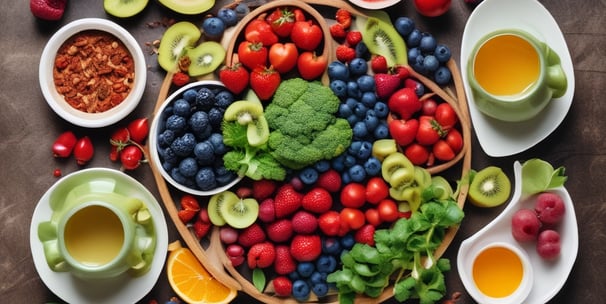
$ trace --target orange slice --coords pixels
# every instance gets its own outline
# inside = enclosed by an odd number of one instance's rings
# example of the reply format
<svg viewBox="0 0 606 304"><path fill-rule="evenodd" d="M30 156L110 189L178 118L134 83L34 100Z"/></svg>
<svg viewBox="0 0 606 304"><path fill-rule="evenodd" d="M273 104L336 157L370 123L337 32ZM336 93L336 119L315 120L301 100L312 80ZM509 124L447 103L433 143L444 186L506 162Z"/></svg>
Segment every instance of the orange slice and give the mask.
<svg viewBox="0 0 606 304"><path fill-rule="evenodd" d="M169 249L170 253L166 265L168 279L172 288L182 300L190 304L209 303L228 303L236 297L237 291L226 286L217 280L208 272L191 251L190 249L181 246L180 241L169 244Z"/></svg>

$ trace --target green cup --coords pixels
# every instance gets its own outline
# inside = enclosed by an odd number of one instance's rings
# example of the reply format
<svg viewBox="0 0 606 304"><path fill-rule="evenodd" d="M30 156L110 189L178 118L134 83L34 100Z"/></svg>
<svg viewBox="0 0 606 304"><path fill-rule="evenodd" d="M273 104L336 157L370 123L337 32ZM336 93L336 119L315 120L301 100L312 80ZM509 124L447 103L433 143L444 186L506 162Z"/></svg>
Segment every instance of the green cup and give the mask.
<svg viewBox="0 0 606 304"><path fill-rule="evenodd" d="M484 114L499 120L513 122L528 120L540 113L549 103L553 99L564 95L567 88L567 79L561 65L559 56L546 44L527 32L515 29L505 29L492 32L483 37L476 45L470 56L467 71L467 76L476 106Z"/></svg>
<svg viewBox="0 0 606 304"><path fill-rule="evenodd" d="M68 189L69 185L56 189L56 195L51 196L51 205L54 211L49 221L41 222L38 227L38 236L43 245L46 260L51 270L59 272L69 272L82 279L103 279L116 277L128 271L135 276L143 274L149 269L156 241L151 214L141 200L105 190L113 189L112 181L91 183L84 183Z"/></svg>

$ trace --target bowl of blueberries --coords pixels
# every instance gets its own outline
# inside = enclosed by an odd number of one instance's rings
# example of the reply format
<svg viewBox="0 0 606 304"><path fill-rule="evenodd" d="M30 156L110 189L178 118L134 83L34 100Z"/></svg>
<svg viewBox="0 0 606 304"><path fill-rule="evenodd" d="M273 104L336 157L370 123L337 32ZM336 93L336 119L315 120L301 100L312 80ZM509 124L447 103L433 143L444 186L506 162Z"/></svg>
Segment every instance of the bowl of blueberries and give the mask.
<svg viewBox="0 0 606 304"><path fill-rule="evenodd" d="M227 190L239 182L243 177L225 168L222 159L228 148L224 145L221 127L225 110L234 100L235 96L225 88L221 82L212 80L202 80L185 85L174 92L164 101L158 109L151 124L149 142L151 159L157 169L168 183L180 190L193 195L208 196Z"/></svg>

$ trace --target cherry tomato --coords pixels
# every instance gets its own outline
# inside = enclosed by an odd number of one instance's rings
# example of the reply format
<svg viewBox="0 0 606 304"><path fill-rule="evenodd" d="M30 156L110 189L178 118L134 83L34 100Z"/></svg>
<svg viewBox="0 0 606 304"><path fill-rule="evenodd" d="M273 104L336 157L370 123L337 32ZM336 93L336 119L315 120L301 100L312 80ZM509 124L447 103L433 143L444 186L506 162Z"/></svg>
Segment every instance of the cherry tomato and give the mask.
<svg viewBox="0 0 606 304"><path fill-rule="evenodd" d="M389 199L384 199L379 203L377 208L379 215L380 219L384 222L392 222L398 219L399 217L399 213L397 204L393 200Z"/></svg>
<svg viewBox="0 0 606 304"><path fill-rule="evenodd" d="M431 98L430 98L423 100L421 112L422 110L422 115L426 115L431 116L435 115L436 110L437 106L437 102L433 99Z"/></svg>
<svg viewBox="0 0 606 304"><path fill-rule="evenodd" d="M382 177L373 177L368 180L366 187L366 195L365 200L373 204L378 204L382 200L388 197L389 193L389 187L385 181Z"/></svg>
<svg viewBox="0 0 606 304"><path fill-rule="evenodd" d="M296 8L293 11L293 12L295 16L295 21L305 21L306 19L305 13L304 13L302 9Z"/></svg>
<svg viewBox="0 0 606 304"><path fill-rule="evenodd" d="M433 146L432 150L434 155L436 159L443 161L448 161L453 159L456 155L452 148L451 148L445 140L438 140Z"/></svg>
<svg viewBox="0 0 606 304"><path fill-rule="evenodd" d="M78 165L84 165L91 160L94 154L94 148L89 136L85 136L77 140L74 150L74 156L76 159Z"/></svg>
<svg viewBox="0 0 606 304"><path fill-rule="evenodd" d="M52 146L53 157L58 157L65 158L70 156L76 144L77 140L75 134L71 131L66 131L59 135Z"/></svg>
<svg viewBox="0 0 606 304"><path fill-rule="evenodd" d="M409 145L405 149L404 153L409 160L415 165L422 165L426 164L429 158L429 149L425 146L421 145L417 143L413 143Z"/></svg>
<svg viewBox="0 0 606 304"><path fill-rule="evenodd" d="M130 123L129 124L127 128L129 132L130 136L130 139L142 145L144 141L147 137L149 132L149 128L148 119L146 118L139 118L134 120Z"/></svg>
<svg viewBox="0 0 606 304"><path fill-rule="evenodd" d="M346 207L355 208L359 208L365 204L366 200L366 188L364 185L357 183L350 183L343 187L340 196L341 204Z"/></svg>
<svg viewBox="0 0 606 304"><path fill-rule="evenodd" d="M450 129L458 122L458 118L456 113L450 104L446 103L441 103L436 107L435 116L436 121L445 129Z"/></svg>
<svg viewBox="0 0 606 304"><path fill-rule="evenodd" d="M426 146L431 145L438 141L441 137L445 135L444 131L439 124L433 117L429 116L421 116L419 120L419 128L416 135L416 139L418 143Z"/></svg>
<svg viewBox="0 0 606 304"><path fill-rule="evenodd" d="M137 168L140 164L143 157L143 153L139 147L133 145L129 145L122 150L120 154L120 160L123 168L127 170L133 170Z"/></svg>
<svg viewBox="0 0 606 304"><path fill-rule="evenodd" d="M278 42L278 37L273 31L270 24L262 18L258 18L249 22L245 28L245 40L252 42L259 42L263 44L263 46L270 46Z"/></svg>
<svg viewBox="0 0 606 304"><path fill-rule="evenodd" d="M365 216L366 222L376 227L380 225L382 222L381 218L380 217L379 212L377 209L373 208L370 208L365 211Z"/></svg>
<svg viewBox="0 0 606 304"><path fill-rule="evenodd" d="M266 18L266 21L270 24L272 29L278 36L283 37L288 37L291 32L295 22L295 14L292 8L288 7L278 7L271 12Z"/></svg>
<svg viewBox="0 0 606 304"><path fill-rule="evenodd" d="M346 207L341 210L340 214L340 218L342 222L348 226L351 230L355 230L361 228L365 223L365 215L361 210L353 208Z"/></svg>
<svg viewBox="0 0 606 304"><path fill-rule="evenodd" d="M284 74L292 70L297 64L297 60L299 55L298 50L294 43L290 42L285 43L277 43L271 46L269 50L269 63L280 73Z"/></svg>
<svg viewBox="0 0 606 304"><path fill-rule="evenodd" d="M318 56L315 52L310 51L306 51L299 55L297 62L298 71L302 78L308 80L313 80L319 77L323 74L326 69L328 64L328 60L326 56L322 55Z"/></svg>
<svg viewBox="0 0 606 304"><path fill-rule="evenodd" d="M331 210L326 212L319 216L318 221L318 225L320 229L325 235L330 236L335 236L339 235L339 232L341 228L341 224L340 215L337 211Z"/></svg>
<svg viewBox="0 0 606 304"><path fill-rule="evenodd" d="M304 50L311 51L315 50L319 46L322 41L323 37L322 29L316 24L315 24L310 20L306 21L296 21L292 30L290 38L298 47Z"/></svg>
<svg viewBox="0 0 606 304"><path fill-rule="evenodd" d="M402 146L406 146L413 142L418 133L419 127L419 122L416 118L412 118L407 120L397 119L390 120L388 123L388 127L391 137L395 140L398 145Z"/></svg>
<svg viewBox="0 0 606 304"><path fill-rule="evenodd" d="M459 153L463 147L463 137L459 131L460 130L454 129L450 129L446 135L446 139L445 137L446 142L452 149L455 153Z"/></svg>
<svg viewBox="0 0 606 304"><path fill-rule="evenodd" d="M417 11L422 15L429 17L434 17L439 16L445 13L449 8L451 4L451 0L414 0L414 5Z"/></svg>
<svg viewBox="0 0 606 304"><path fill-rule="evenodd" d="M258 42L242 41L238 47L238 57L241 63L245 66L250 69L254 69L260 66L265 68L267 61L268 55L268 51L266 47L262 43Z"/></svg>

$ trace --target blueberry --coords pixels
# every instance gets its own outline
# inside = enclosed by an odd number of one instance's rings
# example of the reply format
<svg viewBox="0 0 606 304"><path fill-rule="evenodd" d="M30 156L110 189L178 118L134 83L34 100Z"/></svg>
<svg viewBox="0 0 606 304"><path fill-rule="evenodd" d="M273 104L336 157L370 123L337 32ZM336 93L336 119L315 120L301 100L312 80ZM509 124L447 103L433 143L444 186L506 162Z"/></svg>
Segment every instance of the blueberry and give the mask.
<svg viewBox="0 0 606 304"><path fill-rule="evenodd" d="M209 167L203 167L199 169L195 176L195 182L199 189L203 190L204 191L210 190L216 188L217 185L215 175L213 169Z"/></svg>
<svg viewBox="0 0 606 304"><path fill-rule="evenodd" d="M214 130L220 130L221 125L223 120L225 109L217 107L212 107L208 112L208 119L210 124Z"/></svg>
<svg viewBox="0 0 606 304"><path fill-rule="evenodd" d="M204 88L199 89L197 93L196 100L196 105L202 109L209 109L215 102L215 94L208 88L206 87L202 87Z"/></svg>
<svg viewBox="0 0 606 304"><path fill-rule="evenodd" d="M346 97L347 93L347 86L346 82L342 80L336 79L337 80L332 80L329 85L334 94L338 97L342 98Z"/></svg>
<svg viewBox="0 0 606 304"><path fill-rule="evenodd" d="M412 62L416 60L417 56L422 55L420 48L416 47L412 48L410 48L407 53L409 63L410 62Z"/></svg>
<svg viewBox="0 0 606 304"><path fill-rule="evenodd" d="M221 174L218 173L220 172L215 172L215 178L218 185L219 186L223 186L229 183L235 179L236 178L236 174L234 172L228 171L225 168L225 173Z"/></svg>
<svg viewBox="0 0 606 304"><path fill-rule="evenodd" d="M313 284L326 283L326 281L327 273L324 272L314 271L310 277L309 281Z"/></svg>
<svg viewBox="0 0 606 304"><path fill-rule="evenodd" d="M167 172L171 172L171 171L174 167L175 165L172 163L164 161L163 163L162 161L162 168Z"/></svg>
<svg viewBox="0 0 606 304"><path fill-rule="evenodd" d="M210 124L208 113L204 111L196 111L190 117L188 122L190 127L193 132L198 133L203 132L207 129Z"/></svg>
<svg viewBox="0 0 606 304"><path fill-rule="evenodd" d="M331 167L330 161L326 160L320 160L314 164L314 168L320 173L322 173L328 171Z"/></svg>
<svg viewBox="0 0 606 304"><path fill-rule="evenodd" d="M339 117L346 118L354 113L353 112L352 108L346 103L341 103L339 106L339 108L338 113Z"/></svg>
<svg viewBox="0 0 606 304"><path fill-rule="evenodd" d="M302 278L297 271L294 271L290 273L289 272L288 276L292 283L293 282L297 280L301 280Z"/></svg>
<svg viewBox="0 0 606 304"><path fill-rule="evenodd" d="M180 162L178 167L181 174L186 177L192 177L197 173L198 169L198 165L196 161L193 157L189 157L185 158Z"/></svg>
<svg viewBox="0 0 606 304"><path fill-rule="evenodd" d="M428 73L432 73L436 71L440 66L440 64L437 58L433 55L426 55L423 62L424 70Z"/></svg>
<svg viewBox="0 0 606 304"><path fill-rule="evenodd" d="M374 110L368 110L365 117L364 122L369 133L373 132L376 127L377 127L379 123L379 119L376 115Z"/></svg>
<svg viewBox="0 0 606 304"><path fill-rule="evenodd" d="M341 250L341 245L338 239L339 238L331 237L325 237L327 238L323 239L322 245L322 249L323 253L329 254L336 255L340 254Z"/></svg>
<svg viewBox="0 0 606 304"><path fill-rule="evenodd" d="M186 100L181 98L176 100L173 105L173 113L180 116L185 117L189 117L190 113L190 103Z"/></svg>
<svg viewBox="0 0 606 304"><path fill-rule="evenodd" d="M436 72L434 74L434 78L435 82L439 85L444 85L448 84L451 80L452 79L452 75L450 71L447 67L441 66L443 67L438 68Z"/></svg>
<svg viewBox="0 0 606 304"><path fill-rule="evenodd" d="M347 84L347 94L350 98L351 97L358 99L360 98L362 93L360 89L359 88L358 83L355 81L348 81Z"/></svg>
<svg viewBox="0 0 606 304"><path fill-rule="evenodd" d="M374 107L375 103L377 102L377 98L375 92L373 91L368 91L370 92L365 92L363 93L361 99L360 97L360 102L366 106L370 108Z"/></svg>
<svg viewBox="0 0 606 304"><path fill-rule="evenodd" d="M341 179L343 184L347 184L352 182L352 180L348 172L349 171L345 171L341 173Z"/></svg>
<svg viewBox="0 0 606 304"><path fill-rule="evenodd" d="M389 130L386 122L382 121L381 121L377 127L375 129L373 133L375 139L384 139L389 137Z"/></svg>
<svg viewBox="0 0 606 304"><path fill-rule="evenodd" d="M339 80L346 81L349 79L349 71L346 65L341 62L337 61L333 61L328 65L327 70L328 75L331 81L335 80Z"/></svg>
<svg viewBox="0 0 606 304"><path fill-rule="evenodd" d="M349 62L349 70L351 75L353 76L357 76L366 74L368 70L368 65L366 60L362 58L355 58Z"/></svg>
<svg viewBox="0 0 606 304"><path fill-rule="evenodd" d="M376 176L380 174L381 172L381 163L378 159L374 157L369 157L364 164L364 168L368 176Z"/></svg>
<svg viewBox="0 0 606 304"><path fill-rule="evenodd" d="M436 40L431 34L427 33L423 33L421 39L419 43L419 47L422 52L427 53L433 53L437 45L437 41Z"/></svg>
<svg viewBox="0 0 606 304"><path fill-rule="evenodd" d="M368 107L362 103L357 103L355 107L354 108L354 114L360 118L364 118L365 117L368 110Z"/></svg>
<svg viewBox="0 0 606 304"><path fill-rule="evenodd" d="M301 280L296 280L293 282L292 293L293 297L298 300L301 301L305 301L308 299L310 292L310 288L308 284L305 281Z"/></svg>
<svg viewBox="0 0 606 304"><path fill-rule="evenodd" d="M400 17L395 20L394 25L399 34L403 37L405 37L409 35L415 28L415 24L413 20L407 17Z"/></svg>
<svg viewBox="0 0 606 304"><path fill-rule="evenodd" d="M167 148L160 150L163 151L161 154L164 161L164 162L169 163L173 165L176 165L178 161L178 157L175 153L172 148L168 147Z"/></svg>
<svg viewBox="0 0 606 304"><path fill-rule="evenodd" d="M238 3L235 8L234 10L239 18L241 18L250 13L250 9L247 4L243 3Z"/></svg>
<svg viewBox="0 0 606 304"><path fill-rule="evenodd" d="M347 152L351 155L356 155L361 147L362 145L362 141L352 141L349 147L348 148Z"/></svg>
<svg viewBox="0 0 606 304"><path fill-rule="evenodd" d="M302 262L297 265L297 271L300 276L304 278L309 278L314 271L315 271L315 267L313 263L309 262Z"/></svg>
<svg viewBox="0 0 606 304"><path fill-rule="evenodd" d="M359 42L355 47L355 49L356 57L360 58L364 60L369 60L371 56L371 54L367 46L364 42Z"/></svg>
<svg viewBox="0 0 606 304"><path fill-rule="evenodd" d="M438 60L441 63L445 63L450 60L451 56L451 52L448 46L447 46L443 44L438 44L435 49L434 51L434 55Z"/></svg>
<svg viewBox="0 0 606 304"><path fill-rule="evenodd" d="M344 249L349 250L353 247L356 242L352 233L349 233L341 237L341 245Z"/></svg>
<svg viewBox="0 0 606 304"><path fill-rule="evenodd" d="M309 185L310 185L316 182L318 178L318 172L315 168L311 167L307 167L300 171L299 177L304 184Z"/></svg>
<svg viewBox="0 0 606 304"><path fill-rule="evenodd" d="M425 86L419 81L414 80L409 78L409 79L405 80L409 83L406 84L407 87L411 87L415 92L418 97L420 97L425 94Z"/></svg>
<svg viewBox="0 0 606 304"><path fill-rule="evenodd" d="M227 152L227 148L224 143L223 140L223 135L220 133L212 133L209 138L208 140L211 144L215 155L222 155L226 153Z"/></svg>
<svg viewBox="0 0 606 304"><path fill-rule="evenodd" d="M173 142L175 138L175 134L174 131L167 129L158 135L158 143L160 147L168 147Z"/></svg>
<svg viewBox="0 0 606 304"><path fill-rule="evenodd" d="M316 296L321 297L325 296L328 292L329 288L328 289L328 284L324 282L320 283L317 283L313 285L312 290Z"/></svg>
<svg viewBox="0 0 606 304"><path fill-rule="evenodd" d="M356 163L356 159L353 155L349 155L349 154L345 156L344 160L344 164L345 168L349 168L355 165Z"/></svg>
<svg viewBox="0 0 606 304"><path fill-rule="evenodd" d="M316 264L316 268L319 272L324 273L329 273L333 272L336 268L337 264L337 262L336 258L332 255L322 255L317 259Z"/></svg>
<svg viewBox="0 0 606 304"><path fill-rule="evenodd" d="M360 145L360 147L357 152L356 157L361 160L366 160L371 156L372 152L372 143L368 141L362 141Z"/></svg>
<svg viewBox="0 0 606 304"><path fill-rule="evenodd" d="M364 181L366 177L366 172L363 166L359 164L356 164L349 168L348 172L350 177L353 182L357 182L359 183Z"/></svg>
<svg viewBox="0 0 606 304"><path fill-rule="evenodd" d="M202 28L205 36L211 39L216 39L221 38L224 32L226 27L225 23L221 18L215 17L209 17L204 20L202 24Z"/></svg>
<svg viewBox="0 0 606 304"><path fill-rule="evenodd" d="M413 68L413 69L422 74L425 74L424 58L426 58L422 55L418 55L411 63L411 65Z"/></svg>
<svg viewBox="0 0 606 304"><path fill-rule="evenodd" d="M410 48L413 48L419 46L422 38L422 34L419 29L414 28L406 38L406 46Z"/></svg>
<svg viewBox="0 0 606 304"><path fill-rule="evenodd" d="M369 75L362 75L358 77L356 81L360 90L364 93L365 92L374 92L376 83L375 82L374 77L373 77Z"/></svg>
<svg viewBox="0 0 606 304"><path fill-rule="evenodd" d="M173 167L171 170L170 175L173 180L180 184L185 185L187 182L187 178L181 174L179 168L177 167Z"/></svg>
<svg viewBox="0 0 606 304"><path fill-rule="evenodd" d="M194 89L187 89L183 94L183 99L187 100L188 102L193 103L195 102L196 94L197 96L197 91Z"/></svg>
<svg viewBox="0 0 606 304"><path fill-rule="evenodd" d="M235 98L233 94L229 91L227 90L222 90L216 94L215 97L215 106L220 108L225 109L232 103L234 102Z"/></svg>
<svg viewBox="0 0 606 304"><path fill-rule="evenodd" d="M185 157L189 155L194 149L195 143L196 145L196 140L193 134L189 133L187 133L180 137L176 138L173 142L170 147L178 157Z"/></svg>
<svg viewBox="0 0 606 304"><path fill-rule="evenodd" d="M382 119L387 117L389 113L389 108L386 103L379 101L378 100L375 104L373 109L377 117Z"/></svg>
<svg viewBox="0 0 606 304"><path fill-rule="evenodd" d="M236 25L238 21L238 17L236 11L230 8L220 8L217 14L217 17L221 19L224 23L228 27Z"/></svg>
<svg viewBox="0 0 606 304"><path fill-rule="evenodd" d="M215 154L214 149L212 145L209 141L203 141L196 144L193 150L193 152L197 161L200 165L209 165L214 163L215 159Z"/></svg>
<svg viewBox="0 0 606 304"><path fill-rule="evenodd" d="M364 138L369 134L368 129L364 121L357 121L354 125L352 129L354 139L355 138L360 139Z"/></svg>
<svg viewBox="0 0 606 304"><path fill-rule="evenodd" d="M165 125L166 129L170 130L178 134L182 133L185 129L186 125L186 118L183 117L178 115L172 115L167 118Z"/></svg>
<svg viewBox="0 0 606 304"><path fill-rule="evenodd" d="M356 125L354 124L359 121L360 121L360 118L354 114L349 115L351 116L346 117L346 119L348 122L350 126Z"/></svg>
<svg viewBox="0 0 606 304"><path fill-rule="evenodd" d="M341 172L345 169L344 158L345 160L345 156L346 155L342 154L336 157L331 160L331 167L336 170L336 171Z"/></svg>

